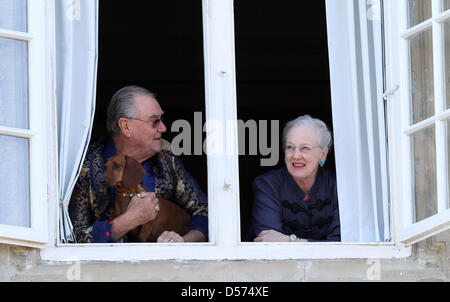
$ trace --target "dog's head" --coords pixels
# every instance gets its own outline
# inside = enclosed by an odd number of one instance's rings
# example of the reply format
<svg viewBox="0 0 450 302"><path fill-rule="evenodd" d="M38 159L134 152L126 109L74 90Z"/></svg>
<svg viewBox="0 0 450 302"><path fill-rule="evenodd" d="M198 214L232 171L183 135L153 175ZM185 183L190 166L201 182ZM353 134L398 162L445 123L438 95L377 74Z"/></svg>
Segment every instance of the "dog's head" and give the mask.
<svg viewBox="0 0 450 302"><path fill-rule="evenodd" d="M105 165L106 169L105 175L109 186L116 186L121 183L124 187L129 188L135 187L143 181L145 174L145 170L139 162L135 159L131 157L120 154L120 155L115 156L108 159Z"/></svg>

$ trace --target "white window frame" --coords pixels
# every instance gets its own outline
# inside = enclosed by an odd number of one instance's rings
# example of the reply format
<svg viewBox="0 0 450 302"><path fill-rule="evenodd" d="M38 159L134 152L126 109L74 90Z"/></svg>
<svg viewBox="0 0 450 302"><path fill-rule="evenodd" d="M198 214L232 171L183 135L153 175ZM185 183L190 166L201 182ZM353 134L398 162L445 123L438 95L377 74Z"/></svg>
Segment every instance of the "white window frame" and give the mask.
<svg viewBox="0 0 450 302"><path fill-rule="evenodd" d="M0 30L0 36L29 41L30 130L22 130L0 127L0 133L30 139L31 215L31 228L23 228L0 225L0 243L41 247L41 259L52 261L96 260L100 261L183 260L232 260L245 259L252 260L372 258L403 258L411 256L411 244L449 228L450 212L446 203L447 177L445 169L438 165L438 214L417 223L413 223L412 211L413 203L411 192L410 146L408 136L411 131L428 123L436 124L437 162L446 162L445 143L442 122L450 116L449 110L443 110L442 63L441 32L435 29L433 33L435 62L434 66L436 113L432 118L411 129L409 125L409 77L408 46L405 38L410 34L427 26L438 29L442 22L450 18L450 12L438 13L440 0L433 0L433 19L406 30L406 0L385 0L387 79L388 89L398 86L398 90L388 95L388 114L390 191L393 207L392 223L393 241L386 243L252 243L240 242L239 173L237 155L208 156L208 182L210 243L158 244L61 244L57 242L57 223L58 215L57 184L56 106L54 95L54 40L52 35L54 28L54 0L29 0L29 33ZM207 120L237 120L236 104L233 0L203 0L204 33L205 37L206 110ZM227 133L225 145L238 155L237 128ZM339 5L349 5L347 0Z"/></svg>
<svg viewBox="0 0 450 302"><path fill-rule="evenodd" d="M411 247L399 242L359 243L338 242L324 243L257 243L240 241L239 176L237 127L224 135L228 154L237 154L217 156L208 155L207 161L208 173L208 188L210 241L206 243L180 243L176 244L164 243L155 244L143 243L115 244L61 244L57 242L56 231L50 231L51 241L41 252L41 259L45 261L134 261L157 260L244 260L315 259L372 258L403 258L411 256ZM206 119L220 121L225 125L226 121L237 121L236 100L236 80L235 73L233 0L203 0L205 72L206 107ZM56 230L57 222L57 201L55 197L50 207L51 211L50 230Z"/></svg>
<svg viewBox="0 0 450 302"><path fill-rule="evenodd" d="M47 229L47 173L47 124L48 120L43 118L47 111L47 84L52 82L46 75L48 58L46 53L45 16L45 0L27 0L28 14L27 18L28 32L22 32L11 30L0 29L0 37L23 41L28 43L28 61L29 129L20 129L8 127L0 127L0 135L3 135L27 139L29 143L30 211L30 227L23 227L7 225L0 225L0 243L37 247L41 247L48 242Z"/></svg>
<svg viewBox="0 0 450 302"><path fill-rule="evenodd" d="M387 55L390 67L387 71L387 77L390 87L399 86L398 92L390 95L388 99L388 115L390 139L390 158L393 165L391 169L392 195L397 202L394 203L394 225L397 241L407 244L412 244L450 228L450 210L447 206L447 187L448 181L446 151L445 125L444 121L450 117L450 109L444 110L445 106L443 45L442 22L450 20L450 11L440 12L440 0L432 0L432 18L408 29L407 0L395 1L386 1L386 10L389 22L387 26L390 33L387 40L388 48L393 51ZM414 207L413 186L412 155L410 139L410 134L434 124L436 131L436 146L438 213L414 224L413 212ZM410 70L408 37L429 28L433 30L434 83L435 105L435 115L411 126L410 105Z"/></svg>

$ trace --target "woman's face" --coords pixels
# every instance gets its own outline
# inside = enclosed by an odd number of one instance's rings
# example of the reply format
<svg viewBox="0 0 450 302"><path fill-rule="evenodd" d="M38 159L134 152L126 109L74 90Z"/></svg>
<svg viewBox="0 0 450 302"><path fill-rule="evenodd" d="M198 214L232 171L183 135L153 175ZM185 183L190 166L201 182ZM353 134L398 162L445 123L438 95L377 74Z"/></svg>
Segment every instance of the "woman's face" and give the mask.
<svg viewBox="0 0 450 302"><path fill-rule="evenodd" d="M297 182L313 181L314 180L321 160L326 158L329 149L326 147L322 149L319 144L319 132L312 126L295 126L289 130L286 138L285 153L285 160L286 166L289 172Z"/></svg>

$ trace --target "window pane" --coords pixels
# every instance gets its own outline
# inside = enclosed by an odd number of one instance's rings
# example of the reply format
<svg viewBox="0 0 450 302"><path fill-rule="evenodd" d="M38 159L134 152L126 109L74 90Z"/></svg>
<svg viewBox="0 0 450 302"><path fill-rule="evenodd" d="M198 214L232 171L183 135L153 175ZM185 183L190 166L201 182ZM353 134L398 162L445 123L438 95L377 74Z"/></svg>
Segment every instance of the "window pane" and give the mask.
<svg viewBox="0 0 450 302"><path fill-rule="evenodd" d="M416 222L420 221L437 213L437 187L436 164L435 135L435 127L433 126L419 131L412 136L413 159L414 183L415 209L415 214Z"/></svg>
<svg viewBox="0 0 450 302"><path fill-rule="evenodd" d="M0 224L28 227L30 226L29 185L29 144L28 139L0 136L0 151L2 160L0 160L0 171L7 171L4 173L0 173Z"/></svg>
<svg viewBox="0 0 450 302"><path fill-rule="evenodd" d="M5 126L26 129L28 129L28 90L27 43L22 41L18 41L4 38L0 38L0 126Z"/></svg>
<svg viewBox="0 0 450 302"><path fill-rule="evenodd" d="M432 17L432 1L430 0L409 0L409 27L412 27Z"/></svg>
<svg viewBox="0 0 450 302"><path fill-rule="evenodd" d="M446 100L447 108L450 108L450 21L448 21L444 23L444 44L445 66L445 76L446 96ZM450 4L450 0L448 0L449 2Z"/></svg>
<svg viewBox="0 0 450 302"><path fill-rule="evenodd" d="M11 30L26 32L27 30L27 0L0 0L0 28Z"/></svg>
<svg viewBox="0 0 450 302"><path fill-rule="evenodd" d="M450 9L450 0L442 0L443 2L443 10L447 10Z"/></svg>
<svg viewBox="0 0 450 302"><path fill-rule="evenodd" d="M411 72L411 90L413 123L416 123L429 117L434 115L434 86L433 63L433 55L432 30L430 29L416 35L410 40Z"/></svg>
<svg viewBox="0 0 450 302"><path fill-rule="evenodd" d="M446 135L447 143L447 194L448 192L447 199L447 208L450 208L450 120L447 120L446 124L447 124L446 130L447 132L447 137Z"/></svg>

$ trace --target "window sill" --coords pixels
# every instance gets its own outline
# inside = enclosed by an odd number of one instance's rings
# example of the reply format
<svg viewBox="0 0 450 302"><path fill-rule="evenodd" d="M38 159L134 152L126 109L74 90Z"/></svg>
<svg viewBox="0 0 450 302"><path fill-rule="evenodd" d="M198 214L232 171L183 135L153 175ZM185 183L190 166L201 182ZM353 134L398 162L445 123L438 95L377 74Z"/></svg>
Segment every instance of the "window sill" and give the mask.
<svg viewBox="0 0 450 302"><path fill-rule="evenodd" d="M207 260L211 261L224 260L294 260L317 259L350 259L373 258L387 259L398 258L406 258L411 256L411 246L406 246L402 244L388 243L330 243L240 243L233 246L222 246L209 243L146 244L145 243L129 244L62 244L55 246L48 246L41 250L41 260L46 261L100 261L117 262L128 261L132 262L141 261L160 261L175 260L179 261L192 260Z"/></svg>

